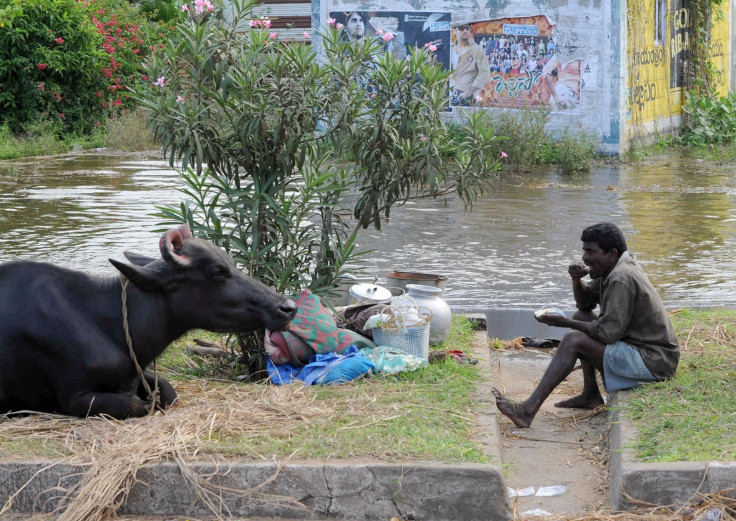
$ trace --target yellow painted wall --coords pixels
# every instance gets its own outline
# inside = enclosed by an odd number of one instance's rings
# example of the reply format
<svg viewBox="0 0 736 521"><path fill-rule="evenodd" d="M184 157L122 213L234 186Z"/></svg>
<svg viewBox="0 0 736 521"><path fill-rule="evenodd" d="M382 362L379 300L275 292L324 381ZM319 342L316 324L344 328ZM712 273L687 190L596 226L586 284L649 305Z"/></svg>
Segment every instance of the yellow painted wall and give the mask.
<svg viewBox="0 0 736 521"><path fill-rule="evenodd" d="M672 116L680 115L685 92L678 74L681 52L689 48L691 37L688 33L692 23L685 8L688 0L666 0L665 40L655 42L655 10L656 0L629 0L627 7L627 49L626 64L627 71L626 114L628 139L640 132L645 124L649 131L657 130L659 122L661 129L666 130ZM728 64L730 23L728 2L722 2L723 17L714 16L715 21L712 31L713 53L713 63L718 73L717 84L720 96L727 94L731 71Z"/></svg>

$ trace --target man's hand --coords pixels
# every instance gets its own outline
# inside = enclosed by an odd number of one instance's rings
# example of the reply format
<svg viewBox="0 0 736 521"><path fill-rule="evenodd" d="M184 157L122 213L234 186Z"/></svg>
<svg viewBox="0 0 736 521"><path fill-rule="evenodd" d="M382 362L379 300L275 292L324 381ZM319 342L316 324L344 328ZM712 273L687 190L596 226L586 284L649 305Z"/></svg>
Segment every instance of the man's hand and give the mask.
<svg viewBox="0 0 736 521"><path fill-rule="evenodd" d="M547 313L537 316L535 315L536 320L547 325L555 327L569 327L569 320L563 315L556 313Z"/></svg>
<svg viewBox="0 0 736 521"><path fill-rule="evenodd" d="M578 281L587 275L590 271L588 267L580 263L577 263L569 265L568 272L573 281Z"/></svg>
<svg viewBox="0 0 736 521"><path fill-rule="evenodd" d="M477 91L477 89L473 89L471 88L461 93L460 96L462 98L469 98L474 97L474 96Z"/></svg>

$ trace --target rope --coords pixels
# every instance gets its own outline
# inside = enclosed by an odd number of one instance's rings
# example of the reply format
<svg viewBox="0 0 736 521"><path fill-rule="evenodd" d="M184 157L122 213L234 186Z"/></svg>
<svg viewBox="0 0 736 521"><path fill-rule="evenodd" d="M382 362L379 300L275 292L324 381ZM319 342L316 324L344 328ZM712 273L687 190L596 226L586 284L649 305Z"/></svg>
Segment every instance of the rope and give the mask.
<svg viewBox="0 0 736 521"><path fill-rule="evenodd" d="M127 301L127 289L129 281L121 272L122 298L123 326L126 340L129 350L129 354L136 368L139 377L146 391L148 401L151 405L148 411L148 415L153 415L157 409L161 411L160 401L156 363L154 358L154 390L152 391L145 377L142 369L137 360L137 357L133 349L133 346L129 331Z"/></svg>

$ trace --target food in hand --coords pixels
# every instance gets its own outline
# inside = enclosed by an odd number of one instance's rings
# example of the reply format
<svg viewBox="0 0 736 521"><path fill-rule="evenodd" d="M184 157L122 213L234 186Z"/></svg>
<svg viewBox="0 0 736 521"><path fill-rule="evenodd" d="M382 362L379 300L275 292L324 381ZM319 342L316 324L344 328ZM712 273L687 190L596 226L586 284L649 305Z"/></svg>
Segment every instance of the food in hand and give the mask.
<svg viewBox="0 0 736 521"><path fill-rule="evenodd" d="M540 309L535 311L534 314L536 318L538 318L543 315L546 314L553 314L565 316L564 312L558 309L551 308L547 308L545 309Z"/></svg>

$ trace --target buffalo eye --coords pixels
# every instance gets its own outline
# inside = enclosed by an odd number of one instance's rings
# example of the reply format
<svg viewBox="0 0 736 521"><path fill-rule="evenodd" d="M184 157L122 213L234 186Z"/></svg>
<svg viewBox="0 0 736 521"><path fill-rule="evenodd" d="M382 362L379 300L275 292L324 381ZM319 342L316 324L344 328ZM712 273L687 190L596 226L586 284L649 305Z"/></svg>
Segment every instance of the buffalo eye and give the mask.
<svg viewBox="0 0 736 521"><path fill-rule="evenodd" d="M221 280L226 278L229 274L229 270L224 266L219 265L217 266L213 266L208 268L206 272L207 278L214 280Z"/></svg>

